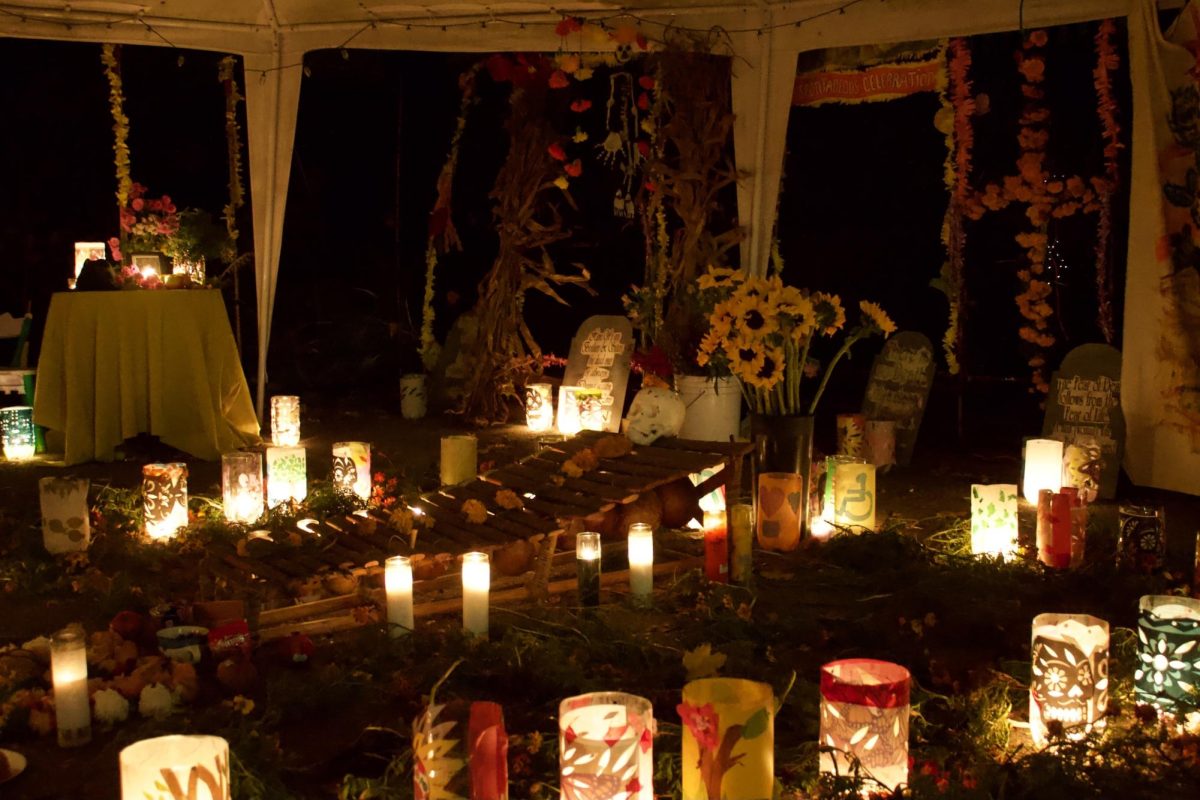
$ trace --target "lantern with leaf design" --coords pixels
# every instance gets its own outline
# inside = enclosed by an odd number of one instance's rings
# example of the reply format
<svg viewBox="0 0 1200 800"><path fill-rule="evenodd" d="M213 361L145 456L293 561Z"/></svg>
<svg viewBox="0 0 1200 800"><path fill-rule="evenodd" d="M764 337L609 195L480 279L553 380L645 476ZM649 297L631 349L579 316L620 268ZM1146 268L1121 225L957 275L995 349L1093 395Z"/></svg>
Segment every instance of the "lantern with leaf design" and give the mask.
<svg viewBox="0 0 1200 800"><path fill-rule="evenodd" d="M651 703L644 698L620 692L596 692L566 699L560 704L559 725L560 760L560 786L563 800L653 800L653 739L655 727Z"/></svg>
<svg viewBox="0 0 1200 800"><path fill-rule="evenodd" d="M272 509L285 502L302 502L307 496L307 482L306 449L300 446L288 447L268 447L266 451L266 472L267 506Z"/></svg>
<svg viewBox="0 0 1200 800"><path fill-rule="evenodd" d="M173 538L181 527L188 525L187 464L175 462L146 464L143 468L143 481L142 488L145 532L151 539L158 540Z"/></svg>
<svg viewBox="0 0 1200 800"><path fill-rule="evenodd" d="M1012 484L973 484L971 488L971 538L972 554L985 555L1008 559L1016 555L1018 543L1018 503L1017 486Z"/></svg>
<svg viewBox="0 0 1200 800"><path fill-rule="evenodd" d="M39 490L44 546L49 553L54 554L83 551L87 550L90 542L90 527L88 501L89 480L85 478L67 478L45 477L39 480Z"/></svg>
<svg viewBox="0 0 1200 800"><path fill-rule="evenodd" d="M1031 733L1036 745L1043 746L1048 740L1051 725L1060 725L1066 735L1075 739L1081 738L1094 727L1103 727L1108 695L1109 626L1107 622L1089 615L1047 613L1034 617L1032 631L1032 659L1029 716Z"/></svg>
<svg viewBox="0 0 1200 800"><path fill-rule="evenodd" d="M414 800L450 800L454 798L469 798L473 800L508 800L507 750L508 742L501 705L491 702L452 702L429 704L413 724Z"/></svg>
<svg viewBox="0 0 1200 800"><path fill-rule="evenodd" d="M820 740L820 773L846 776L857 773L867 780L868 788L878 784L891 791L908 781L908 735L910 711L909 699L911 678L908 670L898 664L872 659L845 659L825 664L821 669Z"/></svg>
<svg viewBox="0 0 1200 800"><path fill-rule="evenodd" d="M353 493L366 502L371 497L371 461L370 444L363 442L339 442L332 445L332 481L334 485L344 491Z"/></svg>
<svg viewBox="0 0 1200 800"><path fill-rule="evenodd" d="M140 800L166 798L173 800L231 800L228 741L220 737L197 735L170 735L138 741L120 751L121 800Z"/></svg>
<svg viewBox="0 0 1200 800"><path fill-rule="evenodd" d="M772 797L774 784L774 724L775 700L772 688L766 684L731 678L707 678L689 682L683 689L682 702L677 708L683 724L682 753L682 800L758 800Z"/></svg>

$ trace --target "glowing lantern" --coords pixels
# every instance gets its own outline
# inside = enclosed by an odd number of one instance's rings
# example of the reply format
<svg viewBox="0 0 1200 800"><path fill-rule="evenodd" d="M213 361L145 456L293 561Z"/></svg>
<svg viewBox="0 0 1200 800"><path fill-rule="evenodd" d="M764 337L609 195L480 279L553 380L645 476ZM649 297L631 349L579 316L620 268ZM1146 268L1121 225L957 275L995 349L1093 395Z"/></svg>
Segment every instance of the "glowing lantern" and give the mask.
<svg viewBox="0 0 1200 800"><path fill-rule="evenodd" d="M456 798L475 800L508 800L507 750L508 742L501 705L490 702L430 704L413 723L414 800L449 800Z"/></svg>
<svg viewBox="0 0 1200 800"><path fill-rule="evenodd" d="M51 669L59 747L80 746L91 741L91 714L88 688L87 643L84 630L79 625L72 625L54 634L51 640Z"/></svg>
<svg viewBox="0 0 1200 800"><path fill-rule="evenodd" d="M1037 506L1036 537L1039 561L1052 569L1066 569L1071 566L1072 560L1074 521L1073 512L1075 497L1075 490L1056 492L1045 489L1040 491Z"/></svg>
<svg viewBox="0 0 1200 800"><path fill-rule="evenodd" d="M710 678L688 682L683 689L682 702L677 708L683 724L682 751L682 800L756 800L773 797L774 775L774 723L775 699L770 685L740 679Z"/></svg>
<svg viewBox="0 0 1200 800"><path fill-rule="evenodd" d="M729 542L726 511L705 511L703 526L705 546L705 572L708 580L723 583L729 583Z"/></svg>
<svg viewBox="0 0 1200 800"><path fill-rule="evenodd" d="M154 463L143 466L143 504L146 534L153 540L172 539L181 527L188 525L187 465L183 463Z"/></svg>
<svg viewBox="0 0 1200 800"><path fill-rule="evenodd" d="M1010 484L973 484L971 490L971 535L972 553L976 555L986 555L1009 559L1015 556L1018 544L1018 503L1017 486Z"/></svg>
<svg viewBox="0 0 1200 800"><path fill-rule="evenodd" d="M802 503L808 502L805 492L806 482L803 476L795 473L763 473L758 476L757 539L759 546L767 550L790 551L798 547L802 534Z"/></svg>
<svg viewBox="0 0 1200 800"><path fill-rule="evenodd" d="M222 454L222 480L224 515L227 521L248 525L254 523L262 516L264 509L264 500L261 456L255 452L238 451Z"/></svg>
<svg viewBox="0 0 1200 800"><path fill-rule="evenodd" d="M1121 504L1119 510L1118 565L1124 570L1145 574L1150 574L1161 570L1165 561L1166 549L1165 508L1160 507Z"/></svg>
<svg viewBox="0 0 1200 800"><path fill-rule="evenodd" d="M560 705L559 724L560 764L560 784L563 800L653 800L653 738L655 727L651 703L643 697L618 692L598 692L565 699Z"/></svg>
<svg viewBox="0 0 1200 800"><path fill-rule="evenodd" d="M440 448L440 479L443 486L459 484L474 480L477 475L477 438L471 435L442 436Z"/></svg>
<svg viewBox="0 0 1200 800"><path fill-rule="evenodd" d="M487 637L489 628L490 558L486 552L469 552L463 555L462 564L462 592L463 626L464 631L475 636Z"/></svg>
<svg viewBox="0 0 1200 800"><path fill-rule="evenodd" d="M196 735L172 735L142 740L124 748L120 753L121 800L142 800L167 796L189 800L230 800L229 746L226 740L220 737Z"/></svg>
<svg viewBox="0 0 1200 800"><path fill-rule="evenodd" d="M865 530L874 531L876 522L876 510L875 467L861 459L850 462L836 463L834 475L834 515L833 519L835 526L858 531Z"/></svg>
<svg viewBox="0 0 1200 800"><path fill-rule="evenodd" d="M427 384L426 375L422 373L411 373L400 376L401 415L405 419L422 419L427 413Z"/></svg>
<svg viewBox="0 0 1200 800"><path fill-rule="evenodd" d="M282 503L291 501L298 502L303 501L307 495L306 451L304 447L294 446L292 447L270 447L266 448L267 500L268 508L273 509Z"/></svg>
<svg viewBox="0 0 1200 800"><path fill-rule="evenodd" d="M271 397L271 413L272 443L277 446L294 446L299 443L300 435L300 403L299 396L281 395Z"/></svg>
<svg viewBox="0 0 1200 800"><path fill-rule="evenodd" d="M6 459L14 461L32 458L35 454L36 448L35 429L32 415L34 410L29 406L12 406L0 409L0 425L3 437L3 452Z"/></svg>
<svg viewBox="0 0 1200 800"><path fill-rule="evenodd" d="M88 500L89 480L85 478L66 478L44 477L39 480L39 490L44 546L49 553L56 554L87 550L90 542L90 526Z"/></svg>
<svg viewBox="0 0 1200 800"><path fill-rule="evenodd" d="M525 404L527 427L531 432L543 432L551 430L554 424L554 410L552 388L550 383L538 383L525 386Z"/></svg>
<svg viewBox="0 0 1200 800"><path fill-rule="evenodd" d="M599 532L582 532L576 535L577 582L580 607L592 607L600 605L601 571L601 540Z"/></svg>
<svg viewBox="0 0 1200 800"><path fill-rule="evenodd" d="M1061 489L1063 465L1063 443L1057 440L1043 439L1031 439L1026 442L1022 491L1027 502L1037 504L1040 490L1047 489L1055 493Z"/></svg>
<svg viewBox="0 0 1200 800"><path fill-rule="evenodd" d="M333 465L332 480L335 486L353 493L366 502L371 497L371 465L370 444L362 442L339 442L332 446Z"/></svg>
<svg viewBox="0 0 1200 800"><path fill-rule="evenodd" d="M827 663L821 668L820 740L822 747L832 751L820 753L820 773L846 776L854 773L856 761L865 777L891 791L908 781L908 737L910 710L909 700L911 676L908 670L896 664L872 659L848 659Z"/></svg>
<svg viewBox="0 0 1200 800"><path fill-rule="evenodd" d="M560 386L558 399L557 426L559 433L572 437L582 429L582 423L580 417L580 409L577 393L583 390L580 386Z"/></svg>
<svg viewBox="0 0 1200 800"><path fill-rule="evenodd" d="M402 636L414 629L413 584L413 575L411 561L407 556L398 555L387 558L385 562L385 583L387 619L391 637Z"/></svg>
<svg viewBox="0 0 1200 800"><path fill-rule="evenodd" d="M1195 710L1195 693L1200 685L1200 601L1186 597L1148 595L1140 598L1138 625L1138 658L1134 676L1136 696L1139 702L1150 704L1170 713L1191 712Z"/></svg>
<svg viewBox="0 0 1200 800"><path fill-rule="evenodd" d="M1108 695L1109 624L1088 614L1039 614L1032 622L1032 666L1029 717L1031 732L1036 746L1044 746L1048 738L1048 723L1059 722L1070 738L1079 739L1093 727L1103 727Z"/></svg>

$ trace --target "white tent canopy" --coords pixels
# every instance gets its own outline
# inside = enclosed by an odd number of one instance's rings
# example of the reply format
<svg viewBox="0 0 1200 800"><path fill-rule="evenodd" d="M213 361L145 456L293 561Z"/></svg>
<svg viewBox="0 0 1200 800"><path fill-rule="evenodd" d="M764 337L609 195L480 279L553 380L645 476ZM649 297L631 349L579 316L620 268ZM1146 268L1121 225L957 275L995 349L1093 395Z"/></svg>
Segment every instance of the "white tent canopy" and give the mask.
<svg viewBox="0 0 1200 800"><path fill-rule="evenodd" d="M737 166L749 176L738 187L738 216L748 235L742 246L742 264L758 272L766 269L781 178L797 55L806 50L962 36L1075 23L1139 13L1155 0L761 0L740 3L717 0L627 0L623 3L571 0L556 5L518 1L487 4L455 0L398 3L385 0L91 0L0 0L0 34L20 37L184 47L240 54L244 56L258 308L257 406L261 420L265 392L267 356L304 56L307 51L342 47L463 52L556 51L562 44L553 27L564 16L636 24L653 39L665 26L725 30L735 59L731 98L735 113L734 143ZM1183 0L1161 0L1159 7L1180 7Z"/></svg>

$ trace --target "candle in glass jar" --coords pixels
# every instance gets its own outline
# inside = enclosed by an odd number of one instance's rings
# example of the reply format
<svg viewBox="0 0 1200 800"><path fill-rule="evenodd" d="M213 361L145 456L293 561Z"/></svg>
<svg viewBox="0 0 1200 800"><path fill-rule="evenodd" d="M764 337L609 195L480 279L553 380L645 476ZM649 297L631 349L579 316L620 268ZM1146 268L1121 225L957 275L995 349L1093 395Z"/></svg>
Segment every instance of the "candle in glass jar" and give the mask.
<svg viewBox="0 0 1200 800"><path fill-rule="evenodd" d="M484 637L488 636L490 575L490 562L488 554L483 552L469 552L463 555L462 570L463 596L463 627L466 632L478 636Z"/></svg>
<svg viewBox="0 0 1200 800"><path fill-rule="evenodd" d="M600 534L596 532L581 532L576 536L577 580L580 606L589 607L598 606L600 602L601 550Z"/></svg>
<svg viewBox="0 0 1200 800"><path fill-rule="evenodd" d="M294 446L299 443L300 433L300 405L298 396L272 396L271 401L271 413L272 443L277 446Z"/></svg>
<svg viewBox="0 0 1200 800"><path fill-rule="evenodd" d="M729 559L728 536L725 511L707 511L704 515L705 565L706 577L711 581L729 583Z"/></svg>
<svg viewBox="0 0 1200 800"><path fill-rule="evenodd" d="M264 508L262 465L261 456L255 452L238 451L222 454L222 479L224 516L228 522L250 525L255 522L262 516Z"/></svg>
<svg viewBox="0 0 1200 800"><path fill-rule="evenodd" d="M72 625L54 634L51 641L51 661L58 740L60 747L73 747L88 743L91 739L90 703L87 683L88 673L86 651L86 639L83 629L77 625Z"/></svg>
<svg viewBox="0 0 1200 800"><path fill-rule="evenodd" d="M635 523L630 526L628 534L628 558L630 570L630 587L634 604L649 605L653 590L653 569L654 553L653 530L648 523Z"/></svg>
<svg viewBox="0 0 1200 800"><path fill-rule="evenodd" d="M411 562L407 556L397 555L385 560L385 586L387 602L387 620L391 637L399 637L414 629L413 578Z"/></svg>

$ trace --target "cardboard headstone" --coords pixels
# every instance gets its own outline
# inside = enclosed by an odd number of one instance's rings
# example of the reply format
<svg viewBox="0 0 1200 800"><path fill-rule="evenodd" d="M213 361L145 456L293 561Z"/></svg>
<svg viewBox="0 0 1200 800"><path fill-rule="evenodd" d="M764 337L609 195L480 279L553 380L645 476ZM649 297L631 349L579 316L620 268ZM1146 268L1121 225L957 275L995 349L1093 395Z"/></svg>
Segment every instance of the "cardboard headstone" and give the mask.
<svg viewBox="0 0 1200 800"><path fill-rule="evenodd" d="M893 420L896 424L896 461L902 465L909 465L926 406L935 371L934 350L929 338L918 332L905 331L894 335L888 340L872 366L863 403L862 411L868 420Z"/></svg>
<svg viewBox="0 0 1200 800"><path fill-rule="evenodd" d="M1063 440L1064 445L1090 446L1099 445L1101 462L1099 473L1099 499L1114 498L1124 447L1125 423L1120 396L1122 360L1120 351L1106 344L1085 344L1071 350L1051 378L1043 431L1045 437Z"/></svg>
<svg viewBox="0 0 1200 800"><path fill-rule="evenodd" d="M603 393L602 401L605 417L605 429L611 432L619 432L625 400L633 345L633 333L630 321L622 316L592 316L583 322L572 342L562 385L599 389Z"/></svg>

